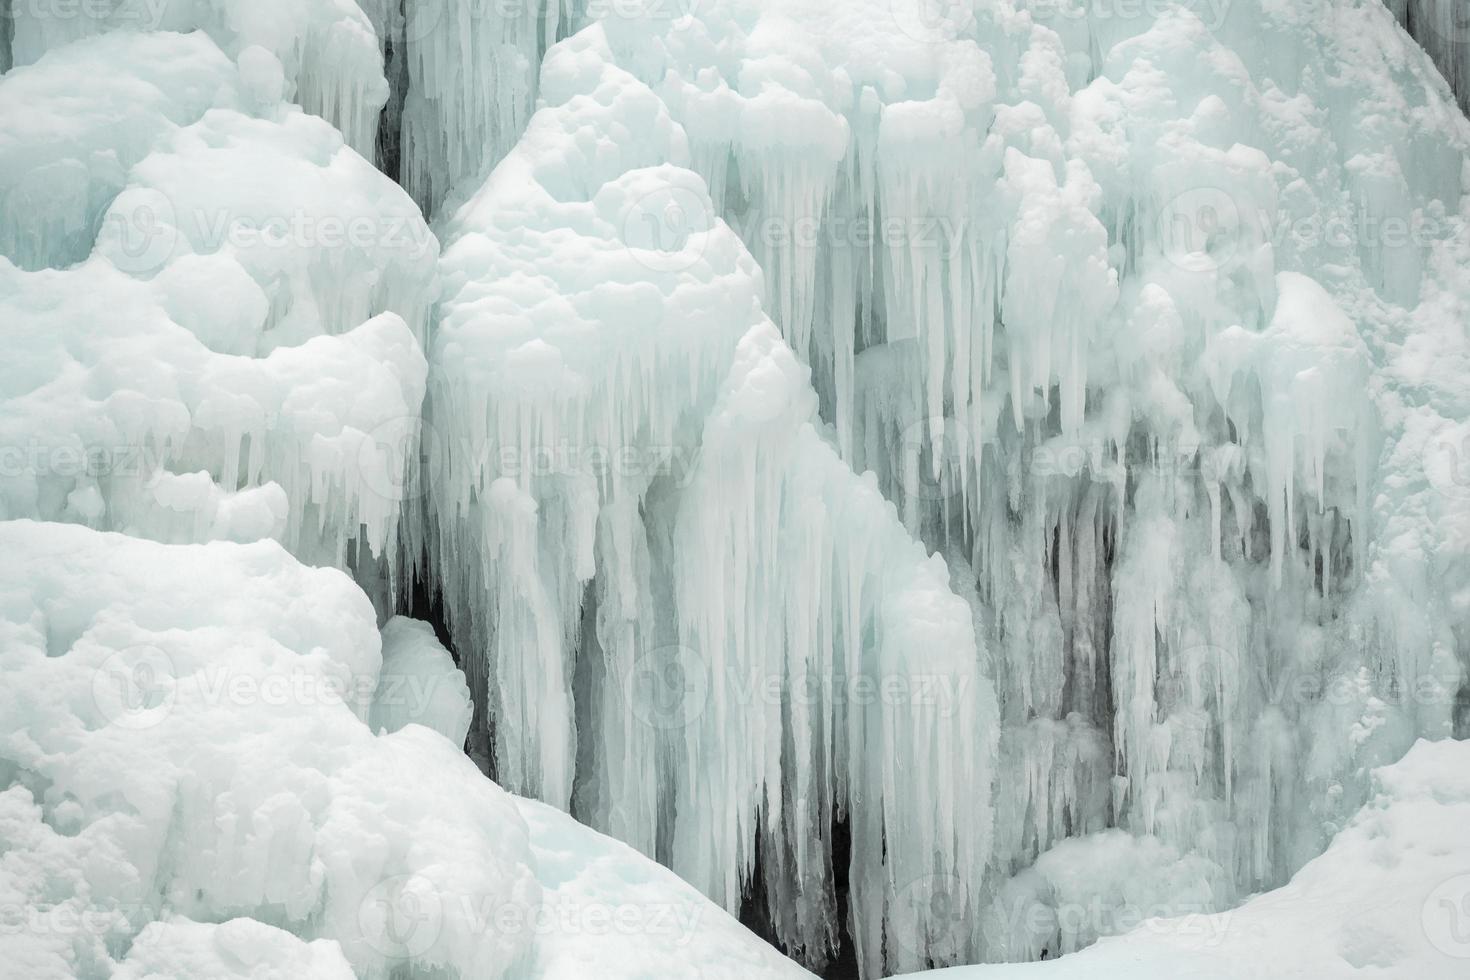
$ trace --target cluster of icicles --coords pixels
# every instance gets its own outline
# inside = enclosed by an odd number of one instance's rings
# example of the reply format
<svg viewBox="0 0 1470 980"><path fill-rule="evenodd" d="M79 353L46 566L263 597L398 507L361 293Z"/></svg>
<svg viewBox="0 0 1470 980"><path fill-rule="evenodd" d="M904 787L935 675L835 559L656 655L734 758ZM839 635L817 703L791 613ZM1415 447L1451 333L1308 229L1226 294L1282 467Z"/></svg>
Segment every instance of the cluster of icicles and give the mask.
<svg viewBox="0 0 1470 980"><path fill-rule="evenodd" d="M1323 79L1299 121L1339 160L1390 142L1422 157L1416 179L1389 188L1370 167L1325 169L1322 189L1283 197L1275 168L1310 164L1255 122L1276 94L1238 83L1358 31L1397 42L1381 9L1329 24L1304 21L1242 63L1225 45L1266 13L1250 5L1218 26L1180 9L1124 31L1073 17L1059 32L1006 11L973 18L936 42L906 101L856 77L862 54L782 10L841 71L814 79L760 62L758 16L713 11L679 27L607 19L561 47L542 69L540 123L445 227L447 284L431 366L428 535L410 546L441 590L461 653L473 658L496 775L653 854L734 910L760 874L768 920L787 949L820 968L845 927L865 974L1076 948L1107 927L1016 912L1101 901L1195 912L1285 880L1362 800L1364 765L1400 754L1416 735L1449 735L1460 674L1444 622L1410 623L1372 586L1374 462L1388 434L1363 394L1376 355L1358 335L1383 304L1414 305L1426 255L1391 254L1374 241L1281 241L1280 222L1352 207L1386 213L1459 197L1457 152L1342 96L1349 79ZM735 228L764 272L764 307L809 370L826 432L793 458L770 447L771 431L723 416L732 333L698 292L725 275L700 209ZM957 723L883 733L898 714L792 696L813 683L828 694L862 671L968 678L965 629L892 659L895 603L931 632L950 614L915 610L887 570L912 544L881 545L894 518L947 564L933 603L963 596L974 619L974 682ZM671 247L636 239L625 199L656 200L652 225L700 261L559 265L542 235L612 229L615 246ZM497 462L539 446L660 448L675 465L651 477L498 470ZM1119 827L1143 843L1083 891L1046 852L1071 837L1083 859L1116 847ZM655 326L597 288L632 278L654 285L664 310ZM837 530L873 488L897 509L861 519L863 560ZM618 142L612 157L546 135L580 129ZM812 475L822 443L864 480ZM1444 120L1455 120L1440 83L1420 67L1418 80ZM658 186L626 175L665 161L688 167ZM832 868L836 826L853 836L849 867ZM667 113L682 132L631 139ZM1369 50L1369 70L1387 74L1398 51ZM883 746L879 760L852 754L859 734ZM860 227L909 229L891 238L851 236ZM542 310L543 288L558 290L567 307Z"/></svg>
<svg viewBox="0 0 1470 980"><path fill-rule="evenodd" d="M1442 82L1405 54L1388 12L1373 3L1291 21L1268 2L1240 2L1210 26L1184 6L1127 20L1045 19L1003 1L936 23L898 3L858 2L829 13L775 0L603 14L572 5L372 0L361 17L303 21L277 56L285 87L398 177L445 241L433 323L407 298L397 334L428 336L424 418L393 434L411 461L398 515L371 508L326 465L290 483L290 542L324 561L349 562L372 596L405 604L415 577L438 593L477 705L469 747L508 790L542 798L655 856L734 912L756 891L783 947L817 969L850 937L863 975L1077 948L1103 929L1026 911L1124 901L1194 912L1280 882L1316 852L1365 793L1364 766L1398 756L1416 737L1449 735L1463 671L1439 607L1409 617L1381 571L1378 464L1399 437L1364 392L1384 352L1372 329L1415 306L1428 258L1370 242L1279 235L1295 219L1357 210L1380 216L1459 201L1465 129ZM200 463L228 487L290 469L235 432ZM203 26L232 54L267 40L228 2ZM1109 871L1080 884L1050 852L1066 840L1076 861L1111 854ZM1410 86L1420 112L1395 114L1351 95ZM362 71L361 42L375 33L389 85ZM329 290L331 275L306 267L301 290ZM20 18L14 49L45 36ZM341 522L369 525L359 555ZM1303 77L1293 94L1250 82Z"/></svg>

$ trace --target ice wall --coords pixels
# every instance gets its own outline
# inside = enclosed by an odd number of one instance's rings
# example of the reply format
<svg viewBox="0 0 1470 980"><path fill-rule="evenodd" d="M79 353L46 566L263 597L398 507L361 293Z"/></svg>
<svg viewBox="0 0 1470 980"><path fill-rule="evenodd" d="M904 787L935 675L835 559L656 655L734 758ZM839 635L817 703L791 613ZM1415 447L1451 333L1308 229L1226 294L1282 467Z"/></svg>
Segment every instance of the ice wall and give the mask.
<svg viewBox="0 0 1470 980"><path fill-rule="evenodd" d="M439 642L429 624L397 615L382 628L383 665L368 717L369 726L376 732L394 732L410 724L422 725L440 733L453 744L463 746L471 723L473 706L464 675L455 664L451 655Z"/></svg>
<svg viewBox="0 0 1470 980"><path fill-rule="evenodd" d="M1369 801L1355 814L1323 853L1303 866L1286 886L1251 898L1236 909L1208 914L1179 902L1157 902L1147 897L1146 879L1134 882L1135 898L1099 918L1124 933L1077 954L1042 964L965 967L936 974L946 980L1124 980L1165 980L1182 974L1204 980L1231 980L1243 976L1352 977L1367 971L1444 980L1462 977L1467 946L1462 920L1470 861L1462 829L1470 814L1470 787L1465 780L1468 745L1463 741L1416 742L1398 763L1372 771ZM1094 905L1066 904L1062 921L1089 921ZM1071 870L1097 866L1093 862L1076 861Z"/></svg>
<svg viewBox="0 0 1470 980"><path fill-rule="evenodd" d="M836 446L849 466L871 471L910 531L947 558L954 591L972 602L984 671L994 675L1001 721L999 781L1023 792L998 804L991 867L1004 881L1068 838L1119 826L1197 868L1189 899L1216 906L1288 878L1366 798L1365 766L1397 758L1417 736L1450 736L1465 664L1456 647L1464 497L1456 493L1457 337L1466 123L1429 63L1378 3L1175 5L1107 17L1090 5L925 4L848 4L837 10L775 1L702 6L676 22L603 15L597 27L616 66L644 82L688 137L687 164L705 179L713 212L695 195L653 216L648 227L681 250L718 216L739 233L762 268L765 306L811 374ZM487 187L525 171L516 154L543 152L559 187L583 186L557 169L570 158L533 126ZM574 39L548 56L547 78L592 71L593 43ZM657 568L688 556L676 538L671 559L653 539L635 562ZM580 601L580 588L560 577L544 590L550 604ZM558 615L562 661L579 626ZM932 960L962 959L968 934Z"/></svg>
<svg viewBox="0 0 1470 980"><path fill-rule="evenodd" d="M1467 47L1470 43L1470 9L1455 0L1386 0L1386 4L1398 17L1406 29L1431 57L1455 93L1462 108L1470 106L1470 58L1467 54Z"/></svg>
<svg viewBox="0 0 1470 980"><path fill-rule="evenodd" d="M386 555L396 544L400 502L417 461L416 435L427 370L421 349L433 296L438 245L410 198L347 146L331 125L284 103L283 69L273 54L252 46L231 63L203 34L118 32L70 43L6 74L0 84L0 111L15 121L4 140L6 257L0 257L0 303L11 356L0 384L6 463L0 475L0 515L82 523L169 542L279 538L299 556L341 567L354 562L385 604L392 603L368 555Z"/></svg>
<svg viewBox="0 0 1470 980"><path fill-rule="evenodd" d="M496 779L572 812L661 860L732 912L758 873L779 936L819 964L837 943L839 873L851 884L850 922L867 969L928 963L929 913L906 904L908 883L927 876L964 881L976 904L990 841L987 797L994 757L994 693L977 657L972 612L950 589L948 568L910 537L872 479L858 479L825 440L807 373L761 310L759 270L734 233L713 217L703 181L687 169L689 140L651 91L613 64L604 31L594 27L552 50L541 77L545 107L478 193L448 222L441 274L447 291L434 329L426 435L430 484L427 571L443 590L451 628L488 710L476 726L492 743ZM849 867L834 870L833 826L849 823L854 842Z"/></svg>
<svg viewBox="0 0 1470 980"><path fill-rule="evenodd" d="M413 0L397 10L395 0L373 0L365 5L392 55L389 66L400 103L389 122L399 124L398 147L402 182L427 215L435 215L447 196L459 186L462 194L471 193L520 136L536 104L540 62L548 47L580 23L581 0Z"/></svg>
<svg viewBox="0 0 1470 980"><path fill-rule="evenodd" d="M228 56L235 59L254 46L263 49L280 62L285 98L330 121L352 147L369 158L373 155L380 112L389 94L373 23L352 0L94 0L77 4L20 3L8 8L10 65L30 65L47 52L82 38L110 32L204 32Z"/></svg>
<svg viewBox="0 0 1470 980"><path fill-rule="evenodd" d="M1366 773L1423 738L1465 734L1466 481L1467 125L1442 78L1392 19L1454 27L1448 5L1159 4L1116 13L1083 3L742 2L564 7L388 2L209 3L83 5L81 18L4 5L0 120L0 327L12 355L0 372L0 517L65 521L170 542L282 540L297 558L352 569L386 614L410 564L442 593L474 702L470 749L505 784L554 803L670 865L731 911L757 891L780 941L815 967L846 928L864 973L1077 948L1107 930L1065 925L1059 909L1160 903L1208 910L1282 881L1316 855L1372 791ZM205 962L234 932L175 923L180 954ZM403 675L455 680L444 654L420 635ZM461 735L465 703L455 685L431 726ZM264 933L259 940L305 971L317 955ZM370 167L399 151L408 195ZM441 261L420 209L433 210L450 246ZM1424 43L1458 84L1453 44ZM27 828L40 796L6 795ZM382 728L408 722L382 697ZM352 967L378 961L345 942ZM407 810L389 840L413 834Z"/></svg>

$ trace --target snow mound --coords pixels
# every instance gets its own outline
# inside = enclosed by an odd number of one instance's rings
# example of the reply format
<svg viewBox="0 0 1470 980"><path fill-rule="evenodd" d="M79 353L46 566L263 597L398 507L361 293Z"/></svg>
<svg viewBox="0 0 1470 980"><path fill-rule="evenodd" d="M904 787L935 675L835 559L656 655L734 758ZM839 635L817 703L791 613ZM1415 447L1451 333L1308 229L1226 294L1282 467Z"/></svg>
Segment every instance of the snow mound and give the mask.
<svg viewBox="0 0 1470 980"><path fill-rule="evenodd" d="M212 110L194 125L172 133L131 170L128 185L105 212L96 250L128 274L144 278L163 277L176 305L207 324L213 312L195 290L226 282L254 309L262 296L268 303L255 326L260 353L324 333L337 334L380 312L397 312L422 339L433 291L438 245L408 195L342 143L341 135L324 122L278 102L259 119L228 110ZM235 267L244 270L259 288L247 294ZM256 353L246 339L239 350L227 344L223 353Z"/></svg>
<svg viewBox="0 0 1470 980"><path fill-rule="evenodd" d="M1 110L18 122L3 137L6 226L0 304L12 354L0 378L5 457L0 473L0 516L76 522L170 542L279 538L301 557L343 567L353 562L375 593L387 594L374 559L395 542L401 499L413 491L425 364L420 348L435 287L438 245L408 195L344 144L330 124L282 103L282 86L270 83L270 54L250 47L232 64L205 35L119 31L65 45L0 79ZM38 198L34 179L55 172L60 177Z"/></svg>
<svg viewBox="0 0 1470 980"><path fill-rule="evenodd" d="M107 33L204 32L229 58L250 62L249 84L273 87L276 102L283 97L328 120L360 154L371 157L375 148L379 114L389 95L379 45L373 24L353 0L93 0L76 4L16 3L5 7L11 30L0 38L0 47L7 48L0 67L31 65L49 51L90 36Z"/></svg>
<svg viewBox="0 0 1470 980"><path fill-rule="evenodd" d="M369 725L376 732L394 732L409 724L418 724L437 732L453 744L463 746L470 726L473 709L470 693L463 674L455 664L451 654L439 642L429 624L396 615L382 629L383 663L369 716Z"/></svg>
<svg viewBox="0 0 1470 980"><path fill-rule="evenodd" d="M397 315L385 314L337 337L324 336L256 358L213 351L163 309L159 286L126 276L101 257L67 271L23 272L0 257L0 321L17 329L6 365L0 372L0 431L4 432L7 465L0 479L0 515L72 522L173 542L279 536L296 551L337 565L362 524L371 547L379 552L392 540L404 476L415 459L405 420L416 416L424 385L425 363L412 334ZM185 289L208 290L208 279L188 279ZM249 342L260 325L241 323Z"/></svg>
<svg viewBox="0 0 1470 980"><path fill-rule="evenodd" d="M618 980L694 975L711 980L742 980L746 978L807 977L811 976L760 940L688 884L628 846L583 827L566 814L545 804L517 797L516 804L529 829L531 846L544 899L540 920L526 924L540 936L556 932L556 940L537 942L526 980L576 980L594 973Z"/></svg>
<svg viewBox="0 0 1470 980"><path fill-rule="evenodd" d="M38 924L0 937L7 962L26 964L28 977L107 975L109 960L142 938L196 947L200 940L166 928L140 937L149 921L177 915L204 922L247 916L309 938L335 939L358 976L385 977L397 969L438 970L461 976L504 977L526 953L531 937L485 927L498 910L523 916L540 903L525 826L509 797L480 776L457 746L418 725L377 738L364 723L381 666L374 612L363 593L340 571L301 567L274 542L169 546L69 526L13 521L0 524L0 546L8 558L0 583L0 752L12 785L5 791L0 886L6 905L28 909ZM214 945L233 942L227 926Z"/></svg>
<svg viewBox="0 0 1470 980"><path fill-rule="evenodd" d="M262 980L266 977L289 977L301 980L352 980L355 976L337 944L327 939L306 943L291 934L253 919L234 919L221 923L198 923L181 918L149 923L133 942L126 960L112 975L115 980L147 980L159 977L191 977L218 980Z"/></svg>
<svg viewBox="0 0 1470 980"><path fill-rule="evenodd" d="M1154 919L1145 904L1131 905L1135 917L1148 919L1126 933L1053 963L959 968L922 974L937 980L1004 980L1008 978L1170 978L1184 975L1210 980L1230 980L1243 976L1307 980L1359 977L1365 974L1450 980L1464 976L1470 949L1465 926L1470 897L1470 851L1462 831L1470 817L1470 743L1418 741L1398 763L1374 771L1371 800L1334 839L1325 852L1301 868L1287 885L1255 897L1231 911ZM1080 902L1070 909L1077 921L1086 920L1095 907Z"/></svg>
<svg viewBox="0 0 1470 980"><path fill-rule="evenodd" d="M0 904L9 910L0 955L25 977L386 977L406 972L461 977L571 977L595 963L615 963L630 977L667 975L696 962L719 976L806 976L671 872L544 805L511 797L480 775L455 743L416 723L377 737L363 721L384 707L385 680L406 661L443 657L422 625L398 618L387 626L381 672L373 608L341 571L302 567L273 542L168 546L72 526L0 521L0 545L9 560L0 580L0 765L12 775L0 798Z"/></svg>
<svg viewBox="0 0 1470 980"><path fill-rule="evenodd" d="M210 108L242 108L243 99L235 67L205 35L149 34L108 34L50 51L34 64L10 71L0 86L0 252L23 268L61 267L83 260L91 251L105 207L126 184L128 171L170 132L196 121Z"/></svg>

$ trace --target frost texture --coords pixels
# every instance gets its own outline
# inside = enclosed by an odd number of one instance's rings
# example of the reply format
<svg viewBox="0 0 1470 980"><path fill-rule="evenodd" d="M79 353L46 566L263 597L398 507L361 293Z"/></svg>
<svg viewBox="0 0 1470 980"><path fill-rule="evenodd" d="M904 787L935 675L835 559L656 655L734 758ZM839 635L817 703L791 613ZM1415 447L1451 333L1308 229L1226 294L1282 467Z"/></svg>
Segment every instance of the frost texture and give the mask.
<svg viewBox="0 0 1470 980"><path fill-rule="evenodd" d="M1253 938L1302 895L1337 911L1342 934L1312 930L1311 963L1437 974L1402 914L1362 918L1399 879L1335 877L1332 849L1372 868L1405 803L1366 775L1424 739L1464 736L1467 491L1467 128L1459 4L1253 1L1132 6L1124 17L1089 3L756 0L632 6L201 0L166 4L1 5L0 180L0 449L11 658L0 886L18 907L97 903L102 915L170 902L148 948L124 949L154 915L129 915L117 936L27 931L12 958L37 975L175 968L230 971L243 942L294 971L564 971L591 949L484 926L482 903L507 889L522 915L568 883L530 857L514 807L468 770L456 740L508 787L540 797L660 860L731 912L756 893L780 943L814 967L850 936L863 974L1073 950L1115 932L1138 905L1211 911L1292 880L1242 909ZM137 638L166 654L173 693L219 665L256 680L291 664L366 687L351 707L177 713L146 738L87 705L139 686ZM384 675L369 601L335 572L313 581L269 537L300 560L350 569L386 618L415 572L442 593L464 680L423 624L388 623ZM439 874L474 876L423 950L349 896L374 874L433 864L378 899L442 902ZM725 917L731 959L786 973ZM336 624L292 618L324 593L354 608ZM1233 947L1231 969L1278 962L1266 945ZM87 691L117 654L134 686ZM158 566L161 594L113 580ZM21 727L19 703L48 711L55 724ZM442 260L420 210L432 210L448 245ZM1448 747L1418 747L1414 756L1453 767Z"/></svg>
<svg viewBox="0 0 1470 980"><path fill-rule="evenodd" d="M218 980L256 980L264 975L288 976L302 980L353 980L354 974L336 944L321 939L309 944L286 932L253 919L239 918L218 924L193 922L180 917L168 921L151 923L141 932L122 967L113 973L114 980L140 980L160 976L212 977Z"/></svg>
<svg viewBox="0 0 1470 980"><path fill-rule="evenodd" d="M358 976L385 977L398 965L449 970L461 976L503 976L528 948L531 935L485 929L474 915L506 905L526 911L540 901L524 826L508 797L478 774L455 745L420 727L377 738L364 723L381 664L373 611L364 594L340 571L301 567L274 542L169 546L74 527L11 520L0 525L0 543L8 559L0 589L0 656L7 683L0 695L0 757L14 778L5 796L3 887L9 904L106 928L7 931L6 941L27 976L106 975L106 967L161 910L201 921L247 915L303 935L336 940ZM405 890L440 910L438 938L422 949L384 920L378 898L392 906ZM413 795L393 789L413 783Z"/></svg>
<svg viewBox="0 0 1470 980"><path fill-rule="evenodd" d="M166 545L65 525L0 522L0 672L0 763L11 776L0 796L0 901L8 910L0 951L9 968L28 978L185 976L262 977L268 969L295 977L565 977L611 934L654 964L704 951L719 970L740 963L743 976L796 977L803 973L670 873L632 851L530 801L518 801L481 776L457 744L418 723L378 736L364 722L384 708L388 682L408 657L431 655L419 624L397 619L386 628L381 659L374 613L364 593L338 570L303 567L274 542Z"/></svg>
<svg viewBox="0 0 1470 980"><path fill-rule="evenodd" d="M467 180L481 180L519 138L536 104L539 63L550 44L567 33L574 0L519 0L513 4L487 0L417 0L405 6L401 16L390 22L397 42L405 52L404 100L401 139L403 184L428 214L434 214L449 193Z"/></svg>
<svg viewBox="0 0 1470 980"><path fill-rule="evenodd" d="M1393 10L1409 32L1432 58L1456 95L1462 108L1470 105L1470 36L1470 8L1455 0L1386 0L1386 6Z"/></svg>
<svg viewBox="0 0 1470 980"><path fill-rule="evenodd" d="M11 65L30 65L51 50L82 38L110 32L203 32L230 58L240 58L253 49L272 58L275 83L287 99L328 120L359 153L372 157L380 112L389 94L373 24L353 0L95 0L74 5L21 2L7 6L11 25Z"/></svg>
<svg viewBox="0 0 1470 980"><path fill-rule="evenodd" d="M24 214L6 248L21 267L0 256L0 294L11 354L0 381L6 466L0 472L0 516L70 521L170 542L279 538L301 557L345 567L359 546L380 555L395 544L403 487L416 461L416 433L427 368L421 351L433 291L438 245L409 198L344 143L330 125L281 102L280 85L260 87L245 56L234 66L201 35L119 33L76 42L6 75L0 91L6 114L29 122L7 131L4 157L18 177L4 205ZM38 174L75 172L75 194L31 195ZM60 113L73 100L86 107L71 126L43 126L39 112ZM76 77L105 79L114 60L134 73L77 93L70 88ZM122 92L152 93L118 118L110 110ZM386 600L386 591L365 571L363 580Z"/></svg>
<svg viewBox="0 0 1470 980"><path fill-rule="evenodd" d="M971 609L950 591L947 568L908 536L873 481L856 478L814 428L816 401L803 368L759 307L759 272L730 229L716 220L675 239L662 234L671 209L696 220L711 208L701 180L689 171L655 161L686 161L686 139L648 89L614 66L596 28L554 50L542 77L547 108L533 117L524 140L448 225L442 271L447 290L432 346L429 459L433 532L427 550L476 690L487 691L496 777L513 790L539 796L655 856L734 912L760 856L770 911L784 939L820 960L836 942L838 909L833 877L833 821L852 821L852 903L869 964L881 962L881 933L908 880L932 874L978 883L989 847L988 801L961 820L956 790L967 784L966 807L987 797L994 746L994 693L979 669ZM925 944L905 934L909 963L925 962ZM862 697L862 687L898 681L903 690ZM608 133L596 153L578 133Z"/></svg>
<svg viewBox="0 0 1470 980"><path fill-rule="evenodd" d="M1369 802L1348 822L1323 854L1304 865L1286 886L1250 899L1236 909L1210 914L1155 913L1160 909L1188 907L1175 899L1147 898L1148 878L1112 875L1098 862L1126 860L1127 847L1085 856L1067 844L1072 873L1091 871L1124 883L1134 894L1125 907L1133 921L1120 936L1054 962L1012 967L968 967L942 973L946 980L1114 980L1164 980L1182 975L1210 980L1233 980L1242 976L1348 978L1376 971L1383 975L1450 980L1463 976L1467 952L1462 903L1470 871L1462 830L1470 814L1470 784L1464 776L1470 756L1464 741L1417 742L1399 763L1372 771ZM1080 909L1094 906L1071 905L1074 922Z"/></svg>
<svg viewBox="0 0 1470 980"><path fill-rule="evenodd" d="M783 629L784 599L743 606L771 578L760 535L801 536L808 526L760 496L761 481L777 481L783 501L811 497L754 465L759 439L739 447L756 501L732 508L727 538L692 502L709 496L659 486L618 505L626 479L503 480L490 463L504 447L575 446L690 446L674 420L706 413L708 363L684 354L691 330L646 355L641 346L681 311L677 272L717 283L723 222L740 233L762 272L762 303L810 372L838 453L855 471L871 470L910 533L946 559L950 591L971 601L982 675L994 676L1000 722L997 786L1022 788L999 799L985 872L910 867L884 889L978 907L1005 901L1009 881L1068 838L1121 828L1188 869L1153 879L1180 901L1216 908L1289 879L1367 798L1366 767L1398 758L1416 738L1453 736L1465 662L1455 651L1465 520L1454 449L1465 407L1452 373L1464 350L1450 312L1463 294L1462 157L1470 137L1446 87L1381 5L1359 2L1302 8L1263 0L1204 10L1181 5L1111 19L1079 6L933 5L734 3L701 6L676 22L611 15L548 54L540 90L548 107L447 232L445 328L430 359L434 425L448 425L432 565L444 573L459 636L488 651L493 688L522 700L493 708L500 777L553 801L596 809L576 785L586 753L569 741L580 719L584 657L633 644L688 693L691 647L745 643L747 614L785 651L807 649ZM935 936L934 922L858 898L850 922L864 970L1037 954L1033 937ZM656 742L630 743L589 716L617 757L594 765L598 793L629 793L613 830L729 902L729 870L710 882L655 833L654 783L617 791L629 758L657 758ZM761 846L760 868L790 867L770 911L784 942L816 965L830 936L824 894L777 845ZM701 797L697 804L745 829L753 806L777 834L792 787L827 775L786 732L783 726L779 798ZM733 745L735 774L774 757L747 733L774 734L716 696L674 739ZM667 161L696 171L711 195L679 175L639 187L649 207L607 218L579 203L632 167ZM630 610L648 594L678 609L681 627L608 638L608 603ZM595 251L620 224L647 270L636 278ZM604 141L564 139L626 104L637 123L603 123ZM827 595L801 592L803 628L829 622ZM716 413L704 428L696 474L721 454ZM661 505L678 509L669 539L653 532ZM518 383L557 396L530 411ZM493 373L471 369L475 348L493 353ZM645 388L681 396L645 411ZM473 624L476 593L501 609ZM708 332L743 300L696 321ZM686 607L715 602L707 629ZM943 769L957 758L934 751L918 757ZM672 592L660 592L659 569L673 566ZM454 553L481 538L475 560Z"/></svg>
<svg viewBox="0 0 1470 980"><path fill-rule="evenodd" d="M409 724L418 724L440 733L453 744L463 746L469 729L473 707L463 673L457 668L450 653L441 645L428 624L399 616L390 620L382 629L383 664L368 720L373 731L396 731Z"/></svg>

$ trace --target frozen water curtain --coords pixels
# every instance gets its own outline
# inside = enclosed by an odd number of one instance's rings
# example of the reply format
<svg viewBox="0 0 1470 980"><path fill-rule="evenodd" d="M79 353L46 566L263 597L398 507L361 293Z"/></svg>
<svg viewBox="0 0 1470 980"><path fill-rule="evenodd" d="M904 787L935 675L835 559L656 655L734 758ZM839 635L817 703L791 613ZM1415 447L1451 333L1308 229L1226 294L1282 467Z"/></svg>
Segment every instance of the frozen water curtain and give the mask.
<svg viewBox="0 0 1470 980"><path fill-rule="evenodd" d="M484 849L455 887L519 909L545 902L525 824L485 826L513 794L544 802L660 863L813 972L869 978L956 964L1049 959L1126 929L1128 917L1215 913L1292 880L1380 791L1371 774L1427 740L1470 736L1470 387L1470 223L1465 20L1458 4L1372 0L847 0L97 0L0 0L0 319L12 363L0 366L0 536L37 569L0 580L7 674L44 688L65 659L197 676L199 631L246 629L259 670L294 656L314 682L367 691L337 714L281 717L303 776L271 784L243 746L207 760L273 828L175 841L148 821L211 806L192 782L123 804L95 762L174 739L158 758L189 772L193 739L228 738L206 709L96 749L98 719L0 724L0 775L13 776L13 825L52 834L134 819L151 828L137 896L211 923L243 914L311 940L334 939L358 976L551 976L542 948L443 910L448 948L390 944L334 897L388 874L442 899L456 853ZM136 598L135 563L190 564L159 549L225 545L219 595L174 569L198 616ZM209 878L265 852L312 871L228 893ZM374 833L375 781L434 785ZM80 974L124 958L126 941L55 953ZM319 618L299 605L306 580L324 570L332 604ZM410 729L414 720L464 748L480 772ZM392 699L388 677L435 690L412 707ZM329 954L302 943L279 953L303 972Z"/></svg>

